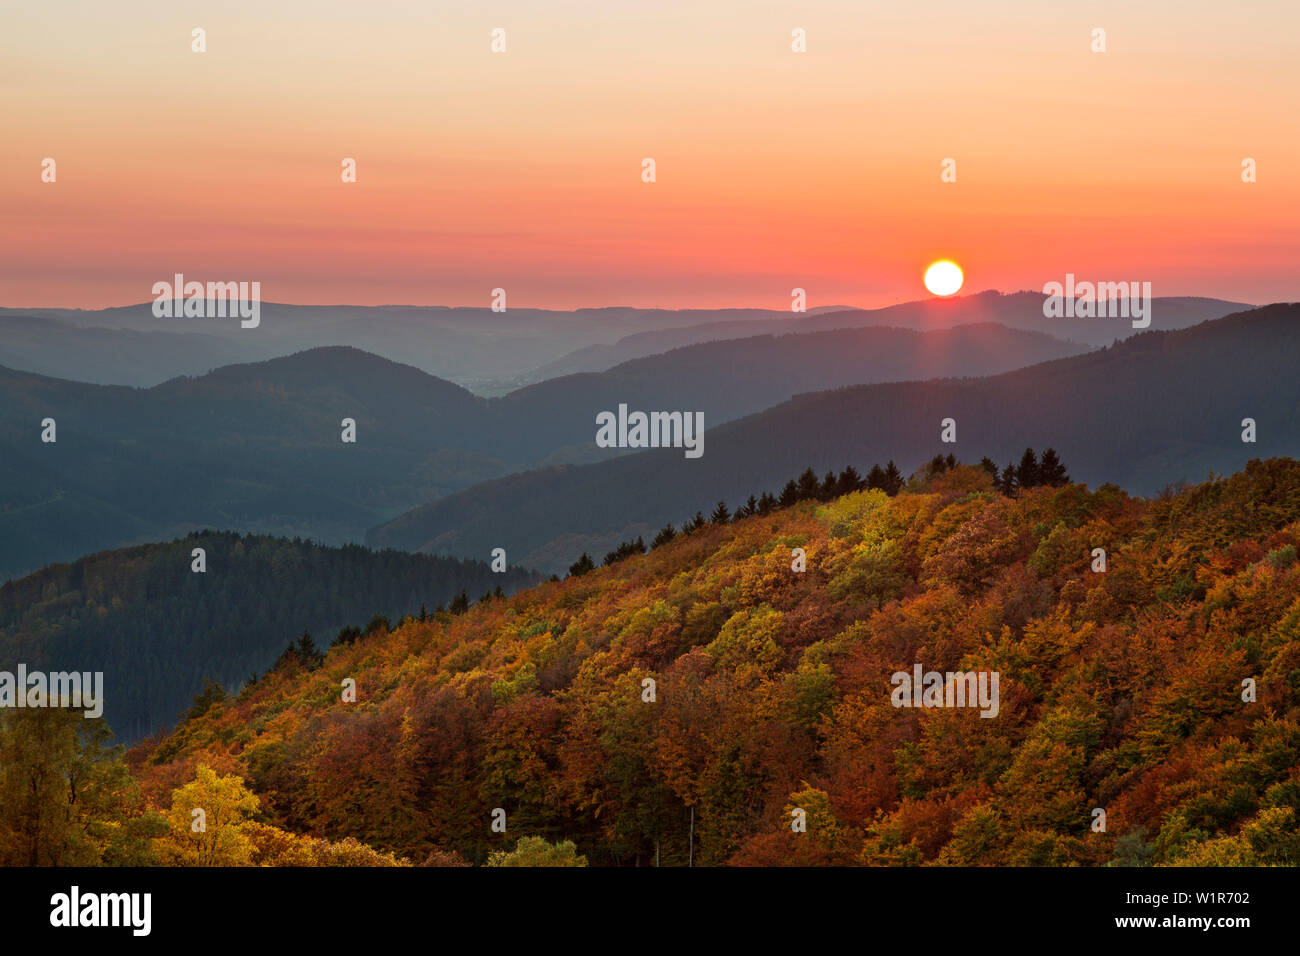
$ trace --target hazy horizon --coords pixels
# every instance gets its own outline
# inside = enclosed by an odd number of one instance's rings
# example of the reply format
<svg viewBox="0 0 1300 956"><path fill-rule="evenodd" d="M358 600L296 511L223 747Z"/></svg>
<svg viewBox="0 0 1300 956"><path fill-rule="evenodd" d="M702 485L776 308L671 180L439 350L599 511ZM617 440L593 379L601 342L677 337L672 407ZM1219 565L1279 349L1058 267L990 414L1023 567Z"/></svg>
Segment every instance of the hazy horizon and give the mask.
<svg viewBox="0 0 1300 956"><path fill-rule="evenodd" d="M670 306L637 304L625 302L558 307L512 302L509 309L562 313L621 310L678 312L763 310L786 315L813 314L837 311L876 311L894 306L933 302L937 298L921 291L913 298L904 298L879 305L868 306L852 303L809 304L805 313L792 313L788 307L746 304L727 304L704 306L687 304ZM476 309L491 311L490 304L476 303L362 302L351 301L309 302L263 298L260 304L302 308L417 309L443 310ZM95 305L65 305L48 303L13 305L0 301L0 309L19 310L29 309L91 312L150 306L154 300L144 299ZM1231 298L1219 295L1153 291L1153 299L1207 299L1257 308L1267 305L1290 303L1298 299L1255 300ZM989 288L968 292L964 289L956 295L944 297L945 301L958 301L991 294L1007 297L1024 294L1043 295L1042 290L1028 289L1004 290Z"/></svg>

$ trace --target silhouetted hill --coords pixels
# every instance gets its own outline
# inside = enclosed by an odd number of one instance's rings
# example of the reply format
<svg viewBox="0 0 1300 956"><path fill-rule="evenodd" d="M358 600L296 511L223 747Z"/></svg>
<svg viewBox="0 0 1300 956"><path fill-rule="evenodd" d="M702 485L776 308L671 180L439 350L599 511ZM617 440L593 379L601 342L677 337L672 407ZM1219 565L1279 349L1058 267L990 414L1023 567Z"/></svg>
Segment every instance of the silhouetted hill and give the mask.
<svg viewBox="0 0 1300 956"><path fill-rule="evenodd" d="M1300 455L1300 305L1277 304L1174 332L1147 332L1106 349L982 379L879 384L802 395L769 410L706 431L704 457L688 461L679 450L653 450L587 466L550 468L498 479L419 508L371 531L370 544L453 554L480 554L485 547L504 547L526 564L548 570L565 569L583 550L595 553L725 500L734 505L749 494L773 490L809 465L819 473L851 463L861 468L892 459L907 471L935 454L953 452L967 461L989 455L1000 463L1018 459L1025 446L1057 448L1077 481L1113 481L1132 491L1149 495L1176 481L1201 481L1212 472L1230 473L1255 456ZM949 416L957 421L957 445L940 442L940 422ZM1243 444L1241 421L1249 416L1258 422L1258 442Z"/></svg>
<svg viewBox="0 0 1300 956"><path fill-rule="evenodd" d="M763 320L787 317L788 311L753 309L673 310L618 307L564 311L510 307L504 313L485 308L393 306L302 306L263 301L257 328L243 328L237 318L154 317L151 302L97 310L34 308L0 308L0 340L14 340L10 345L0 345L0 365L81 381L150 385L181 374L199 374L222 365L332 346L353 346L486 393L501 394L533 367L585 346L610 343L637 332L732 320L756 321L753 334L763 331ZM104 345L104 361L97 360L90 343ZM134 358L123 351L131 346L140 350Z"/></svg>
<svg viewBox="0 0 1300 956"><path fill-rule="evenodd" d="M796 315L785 309L646 309L615 307L561 311L511 307L503 313L484 308L392 306L302 306L263 301L257 328L244 329L232 318L154 317L151 302L104 309L0 308L0 366L77 381L147 387L179 375L198 375L217 367L330 346L350 346L412 366L485 395L502 395L517 387L573 373L606 370L626 361L708 341L876 325L931 330L959 324L993 322L1095 346L1132 334L1124 320L1081 322L1043 319L1040 294L1027 292L1004 296L992 292L946 300L930 299L871 310L821 306ZM1153 329L1171 329L1236 311L1244 305L1209 299L1158 298Z"/></svg>
<svg viewBox="0 0 1300 956"><path fill-rule="evenodd" d="M490 426L502 432L516 431L509 447L522 449L527 457L538 458L553 449L593 443L596 411L615 410L623 402L633 409L702 411L707 428L779 403L801 392L855 384L952 376L981 376L1078 353L1085 348L1041 334L1008 329L1000 325L981 324L928 332L880 327L736 339L691 346L621 364L605 372L570 375L518 390L491 402L496 417Z"/></svg>
<svg viewBox="0 0 1300 956"><path fill-rule="evenodd" d="M92 551L214 527L303 536L339 543L360 538L366 527L417 504L500 473L505 465L483 450L491 438L481 426L484 402L458 386L353 349L324 349L256 364L222 369L197 379L175 379L149 389L85 385L0 368L0 579ZM43 444L41 421L49 416L57 422L57 442ZM343 418L357 421L357 444L341 442Z"/></svg>
<svg viewBox="0 0 1300 956"><path fill-rule="evenodd" d="M0 579L96 550L175 536L202 527L305 536L332 543L361 540L367 529L420 504L507 472L546 464L600 460L622 452L595 448L595 413L626 403L704 411L708 425L767 407L805 388L874 380L888 375L971 374L1020 365L1074 350L1044 336L984 326L931 334L874 329L701 346L594 375L575 376L498 399L485 399L415 368L347 347L330 347L170 380L148 389L89 385L0 369L0 449ZM42 444L40 422L48 416L57 421L57 443ZM356 420L357 444L341 442L341 421Z"/></svg>
<svg viewBox="0 0 1300 956"><path fill-rule="evenodd" d="M1136 334L1129 319L1047 319L1043 313L1043 294L1035 292L1002 293L988 291L949 299L931 298L873 310L854 309L811 312L758 322L733 319L660 330L638 331L610 344L593 344L535 369L524 380L534 382L583 371L599 371L633 359L703 342L749 337L760 334L781 334L876 326L907 328L925 331L979 323L996 323L1012 328L1044 333L1060 339L1098 347ZM1198 297L1155 297L1151 330L1176 330L1250 307L1246 304Z"/></svg>

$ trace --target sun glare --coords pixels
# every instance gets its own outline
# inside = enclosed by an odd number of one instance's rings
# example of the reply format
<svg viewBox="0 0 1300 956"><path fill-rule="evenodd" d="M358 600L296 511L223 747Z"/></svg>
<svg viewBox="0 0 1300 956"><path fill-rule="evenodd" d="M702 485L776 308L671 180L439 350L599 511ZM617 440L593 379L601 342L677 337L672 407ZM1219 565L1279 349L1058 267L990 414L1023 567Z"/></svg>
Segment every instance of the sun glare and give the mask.
<svg viewBox="0 0 1300 956"><path fill-rule="evenodd" d="M949 296L955 294L962 286L964 279L962 271L956 263L948 260L942 260L933 263L927 268L924 278L924 284L931 293L938 296Z"/></svg>

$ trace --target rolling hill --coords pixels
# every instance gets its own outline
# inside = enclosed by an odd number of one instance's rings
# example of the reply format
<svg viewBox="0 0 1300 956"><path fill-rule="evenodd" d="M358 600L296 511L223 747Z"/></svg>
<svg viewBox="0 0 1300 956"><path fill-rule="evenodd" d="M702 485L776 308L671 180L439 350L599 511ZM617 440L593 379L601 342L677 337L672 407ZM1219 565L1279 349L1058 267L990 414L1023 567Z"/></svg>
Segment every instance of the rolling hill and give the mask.
<svg viewBox="0 0 1300 956"><path fill-rule="evenodd" d="M618 307L564 311L512 307L503 313L484 308L393 306L305 306L262 301L258 327L246 329L232 319L153 316L152 302L95 310L44 308L0 308L0 365L74 380L149 386L179 375L199 374L228 363L259 361L269 357L333 346L352 347L420 368L424 372L485 393L500 394L535 366L587 346L613 342L630 334L721 321L756 321L755 332L763 331L763 321L787 317L790 313L757 309L671 310ZM99 357L92 350L97 342L105 348Z"/></svg>
<svg viewBox="0 0 1300 956"><path fill-rule="evenodd" d="M1078 350L1045 336L991 325L928 333L875 329L771 337L694 347L595 374L572 376L490 400L415 368L350 348L323 348L256 363L227 366L201 376L176 378L147 389L86 385L0 368L0 579L86 553L211 528L304 536L330 543L362 540L367 529L423 503L512 471L546 465L608 459L622 452L595 448L595 413L628 401L703 411L710 425L772 405L803 388L875 380L887 375L982 374ZM40 424L47 416L57 422L57 442L42 443ZM345 417L357 421L357 443L340 441Z"/></svg>
<svg viewBox="0 0 1300 956"><path fill-rule="evenodd" d="M233 689L272 664L287 645L309 630L323 650L344 626L363 627L375 615L387 615L393 621L452 602L463 589L472 600L499 587L509 593L537 582L540 576L518 568L494 574L486 564L388 551L376 553L355 545L336 550L301 540L207 532L169 542L105 552L48 568L0 587L0 670L12 673L19 662L30 669L104 672L105 721L121 739L132 741L173 723L209 679ZM192 550L206 551L206 572L192 572Z"/></svg>
<svg viewBox="0 0 1300 956"><path fill-rule="evenodd" d="M598 371L638 358L704 342L750 337L762 334L777 335L880 326L930 331L970 324L994 323L1095 347L1136 334L1128 318L1082 320L1044 318L1042 293L1025 291L1009 294L990 291L945 299L933 298L871 310L856 309L828 310L794 316L788 314L757 321L733 317L676 328L635 331L611 344L591 344L533 370L523 381L535 382L583 371ZM1151 330L1175 330L1249 308L1247 304L1200 297L1156 297L1153 306Z"/></svg>
<svg viewBox="0 0 1300 956"><path fill-rule="evenodd" d="M557 448L571 451L570 463L580 462L573 451L594 441L594 413L626 403L629 408L700 411L709 427L773 406L803 391L819 391L844 385L951 376L982 376L1083 352L1084 347L1039 333L1011 329L995 324L975 324L926 332L882 327L768 335L699 344L620 364L604 372L569 375L517 390L490 403L494 418L489 426L535 461Z"/></svg>
<svg viewBox="0 0 1300 956"><path fill-rule="evenodd" d="M669 310L616 307L559 311L511 307L500 314L487 308L312 306L262 302L259 327L247 329L228 319L154 317L151 302L104 309L0 308L0 366L76 381L148 387L181 375L199 375L223 365L252 362L328 346L349 346L415 367L484 395L503 395L519 387L578 372L603 371L630 360L709 341L871 326L890 326L928 331L960 324L992 322L1094 346L1133 334L1124 321L1079 323L1043 318L1041 295L1027 292L1004 296L991 292L945 300L926 300L871 310L819 306L799 315L780 309ZM1211 299L1157 298L1153 328L1169 330L1239 310L1244 305Z"/></svg>
<svg viewBox="0 0 1300 956"><path fill-rule="evenodd" d="M165 538L207 527L304 536L335 543L359 539L366 527L418 503L501 473L504 464L483 451L474 415L484 402L458 386L353 349L326 349L256 364L224 368L197 379L178 378L149 389L85 385L0 368L0 578L23 574L48 562L71 559L87 552ZM340 422L347 416L357 421L358 443L342 443ZM49 417L56 421L56 442L43 443L41 422Z"/></svg>
<svg viewBox="0 0 1300 956"><path fill-rule="evenodd" d="M1134 493L1156 493L1169 484L1235 471L1252 456L1300 454L1300 383L1293 370L1300 365L1300 305L1277 304L1172 332L1147 332L1101 350L981 379L877 384L802 395L773 408L707 431L704 457L688 461L679 450L653 450L585 466L547 468L496 479L416 509L374 529L366 538L372 545L474 555L487 545L504 547L531 566L553 571L565 568L583 551L600 554L620 541L652 533L666 522L678 522L724 498L734 506L751 493L779 490L780 484L809 466L819 473L851 463L861 468L892 459L907 470L934 455L952 452L967 460L988 455L1000 463L1018 458L1025 446L1057 448L1078 481L1113 481ZM957 444L940 443L940 423L950 417L957 421ZM1242 443L1242 419L1257 421L1257 443Z"/></svg>

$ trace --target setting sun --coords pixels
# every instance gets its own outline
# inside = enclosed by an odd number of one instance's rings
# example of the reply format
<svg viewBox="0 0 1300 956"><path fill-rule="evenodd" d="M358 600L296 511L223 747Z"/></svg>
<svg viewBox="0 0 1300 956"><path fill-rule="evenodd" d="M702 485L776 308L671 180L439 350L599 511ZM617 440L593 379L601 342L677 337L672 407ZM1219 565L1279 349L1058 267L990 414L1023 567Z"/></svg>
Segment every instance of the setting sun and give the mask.
<svg viewBox="0 0 1300 956"><path fill-rule="evenodd" d="M962 271L956 263L948 260L943 260L932 263L927 269L924 278L924 283L927 289L932 293L939 296L949 296L955 294L962 286L964 279Z"/></svg>

